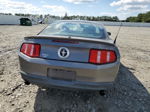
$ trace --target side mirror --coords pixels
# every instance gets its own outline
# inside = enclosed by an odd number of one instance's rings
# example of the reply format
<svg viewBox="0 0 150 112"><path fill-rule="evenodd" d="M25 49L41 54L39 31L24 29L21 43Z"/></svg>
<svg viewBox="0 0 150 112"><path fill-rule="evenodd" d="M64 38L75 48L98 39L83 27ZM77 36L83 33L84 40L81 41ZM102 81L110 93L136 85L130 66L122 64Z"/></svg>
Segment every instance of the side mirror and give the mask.
<svg viewBox="0 0 150 112"><path fill-rule="evenodd" d="M109 32L107 32L110 37L111 35L111 33Z"/></svg>

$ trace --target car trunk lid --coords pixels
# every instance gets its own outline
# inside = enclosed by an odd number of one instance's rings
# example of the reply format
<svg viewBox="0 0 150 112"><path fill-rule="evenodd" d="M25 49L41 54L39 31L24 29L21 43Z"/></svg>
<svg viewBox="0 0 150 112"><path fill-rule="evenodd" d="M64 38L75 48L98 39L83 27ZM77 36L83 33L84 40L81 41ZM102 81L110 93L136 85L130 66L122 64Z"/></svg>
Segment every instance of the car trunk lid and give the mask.
<svg viewBox="0 0 150 112"><path fill-rule="evenodd" d="M41 44L41 48L40 57L45 59L58 60L64 61L81 62L88 62L89 58L89 53L91 48L94 49L102 49L115 50L116 47L115 46L111 40L92 39L88 38L76 37L58 36L34 36L30 37L25 37L25 40L27 40L32 43L32 42L36 43Z"/></svg>

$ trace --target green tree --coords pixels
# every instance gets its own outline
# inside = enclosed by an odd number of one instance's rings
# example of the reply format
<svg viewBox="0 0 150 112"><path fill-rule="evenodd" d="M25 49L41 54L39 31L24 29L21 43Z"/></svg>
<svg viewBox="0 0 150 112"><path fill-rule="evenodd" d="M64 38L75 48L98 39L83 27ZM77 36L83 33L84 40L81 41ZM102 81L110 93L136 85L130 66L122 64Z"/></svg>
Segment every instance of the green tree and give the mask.
<svg viewBox="0 0 150 112"><path fill-rule="evenodd" d="M137 17L129 17L125 20L128 22L137 22Z"/></svg>
<svg viewBox="0 0 150 112"><path fill-rule="evenodd" d="M150 10L149 12L143 13L138 14L137 17L129 17L125 20L128 22L146 22L150 23Z"/></svg>
<svg viewBox="0 0 150 112"><path fill-rule="evenodd" d="M117 16L113 16L115 17L112 17L113 21L117 21L118 23L119 19Z"/></svg>

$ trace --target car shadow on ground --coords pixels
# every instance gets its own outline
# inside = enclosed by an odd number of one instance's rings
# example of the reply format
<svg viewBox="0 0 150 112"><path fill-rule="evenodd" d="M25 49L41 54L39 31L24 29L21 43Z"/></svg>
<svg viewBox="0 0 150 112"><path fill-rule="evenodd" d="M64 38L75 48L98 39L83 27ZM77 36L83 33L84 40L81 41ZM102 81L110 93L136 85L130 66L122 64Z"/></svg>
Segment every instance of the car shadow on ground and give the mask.
<svg viewBox="0 0 150 112"><path fill-rule="evenodd" d="M146 89L130 70L130 69L121 64L118 76L115 83L115 88L108 92L105 96L101 96L98 92L86 91L74 91L66 90L52 89L46 90L38 88L37 95L35 100L34 109L37 112L149 112L150 108L150 95Z"/></svg>

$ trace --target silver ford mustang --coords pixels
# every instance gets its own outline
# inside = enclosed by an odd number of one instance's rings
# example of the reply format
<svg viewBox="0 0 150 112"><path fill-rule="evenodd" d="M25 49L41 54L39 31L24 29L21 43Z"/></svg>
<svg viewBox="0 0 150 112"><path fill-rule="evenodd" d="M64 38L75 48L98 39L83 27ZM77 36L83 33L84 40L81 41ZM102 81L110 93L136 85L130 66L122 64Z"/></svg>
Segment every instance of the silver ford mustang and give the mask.
<svg viewBox="0 0 150 112"><path fill-rule="evenodd" d="M29 37L25 37L21 45L18 55L19 55L20 67L21 74L26 83L30 83L38 85L44 87L57 88L55 87L62 88L69 88L73 89L74 88L78 89L91 90L99 90L106 89L112 87L116 77L117 76L120 63L120 56L119 52L117 48L113 42L109 37L109 33L106 32L105 28L101 24L94 22L88 21L70 20L61 20L55 22L51 24L39 33L38 35Z"/></svg>

